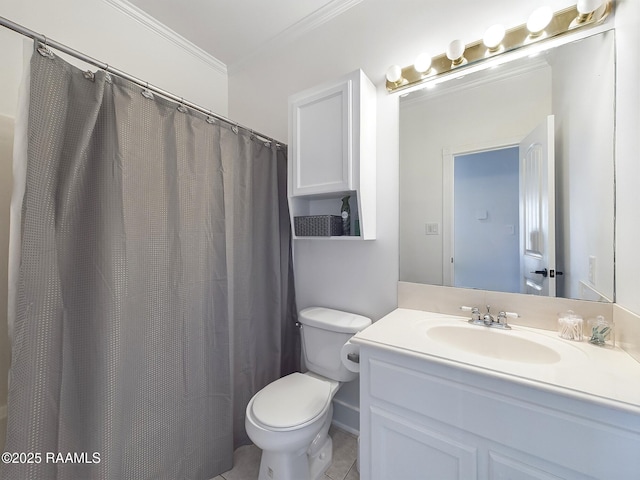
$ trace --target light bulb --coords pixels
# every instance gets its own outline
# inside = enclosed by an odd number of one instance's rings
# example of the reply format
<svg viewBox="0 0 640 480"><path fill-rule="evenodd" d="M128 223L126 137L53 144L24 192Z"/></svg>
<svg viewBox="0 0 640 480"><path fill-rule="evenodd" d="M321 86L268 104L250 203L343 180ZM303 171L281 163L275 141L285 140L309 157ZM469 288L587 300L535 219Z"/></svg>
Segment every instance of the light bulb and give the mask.
<svg viewBox="0 0 640 480"><path fill-rule="evenodd" d="M446 55L448 59L452 61L453 65L459 65L463 63L464 59L463 55L465 50L465 45L461 40L457 39L449 44L446 50Z"/></svg>
<svg viewBox="0 0 640 480"><path fill-rule="evenodd" d="M540 35L549 24L553 17L553 12L549 6L544 6L535 10L530 16L527 22L527 28L531 35L534 36Z"/></svg>
<svg viewBox="0 0 640 480"><path fill-rule="evenodd" d="M577 3L577 10L579 14L583 15L587 15L593 12L599 8L602 4L602 0L579 0Z"/></svg>
<svg viewBox="0 0 640 480"><path fill-rule="evenodd" d="M602 0L578 0L576 7L578 14L574 21L571 23L570 27L574 27L581 24L585 23L591 20L595 11L602 5Z"/></svg>
<svg viewBox="0 0 640 480"><path fill-rule="evenodd" d="M423 74L429 71L431 67L432 62L432 58L429 54L425 53L420 53L414 62L414 69L419 73Z"/></svg>
<svg viewBox="0 0 640 480"><path fill-rule="evenodd" d="M498 48L503 40L505 36L505 28L502 24L497 24L490 27L485 33L483 38L483 42L486 47L490 50L494 50Z"/></svg>
<svg viewBox="0 0 640 480"><path fill-rule="evenodd" d="M396 65L391 65L387 70L386 75L386 79L391 83L398 83L402 78L402 70L400 66Z"/></svg>

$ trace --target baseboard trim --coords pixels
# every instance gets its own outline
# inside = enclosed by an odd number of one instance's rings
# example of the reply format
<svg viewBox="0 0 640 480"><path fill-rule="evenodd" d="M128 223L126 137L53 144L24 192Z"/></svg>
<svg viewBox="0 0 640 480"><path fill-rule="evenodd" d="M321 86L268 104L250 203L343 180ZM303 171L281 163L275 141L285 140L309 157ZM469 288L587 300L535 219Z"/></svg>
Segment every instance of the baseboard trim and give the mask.
<svg viewBox="0 0 640 480"><path fill-rule="evenodd" d="M334 398L333 403L333 415L332 424L336 427L349 433L355 436L359 436L359 407Z"/></svg>

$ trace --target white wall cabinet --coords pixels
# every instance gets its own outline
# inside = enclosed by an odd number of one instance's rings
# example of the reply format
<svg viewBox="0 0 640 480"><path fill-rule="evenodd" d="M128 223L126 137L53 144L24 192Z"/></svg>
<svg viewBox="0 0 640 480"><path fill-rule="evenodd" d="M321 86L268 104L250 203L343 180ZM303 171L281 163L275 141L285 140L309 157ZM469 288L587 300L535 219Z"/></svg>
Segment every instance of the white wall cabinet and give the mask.
<svg viewBox="0 0 640 480"><path fill-rule="evenodd" d="M474 480L500 480L603 479L630 480L640 478L640 427L637 414L596 402L591 402L512 381L490 373L484 374L457 367L451 362L438 362L415 355L368 345L361 345L360 355L361 363L361 479L366 480L401 479Z"/></svg>
<svg viewBox="0 0 640 480"><path fill-rule="evenodd" d="M337 80L298 93L289 97L289 153L288 192L292 223L295 216L318 215L340 215L341 198L349 194L352 224L350 237L329 237L345 239L375 239L376 135L376 90L372 83L360 69ZM296 233L293 238L301 238Z"/></svg>

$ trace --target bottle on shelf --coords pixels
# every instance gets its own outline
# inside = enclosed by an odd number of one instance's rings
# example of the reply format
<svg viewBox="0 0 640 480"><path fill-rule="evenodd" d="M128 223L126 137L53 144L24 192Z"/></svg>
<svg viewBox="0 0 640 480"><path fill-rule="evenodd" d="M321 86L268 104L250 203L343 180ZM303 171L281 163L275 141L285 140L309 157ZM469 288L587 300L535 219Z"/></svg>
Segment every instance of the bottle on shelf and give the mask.
<svg viewBox="0 0 640 480"><path fill-rule="evenodd" d="M348 236L351 234L350 229L351 217L350 210L350 206L349 202L350 196L346 196L342 198L341 214L342 220L342 236Z"/></svg>

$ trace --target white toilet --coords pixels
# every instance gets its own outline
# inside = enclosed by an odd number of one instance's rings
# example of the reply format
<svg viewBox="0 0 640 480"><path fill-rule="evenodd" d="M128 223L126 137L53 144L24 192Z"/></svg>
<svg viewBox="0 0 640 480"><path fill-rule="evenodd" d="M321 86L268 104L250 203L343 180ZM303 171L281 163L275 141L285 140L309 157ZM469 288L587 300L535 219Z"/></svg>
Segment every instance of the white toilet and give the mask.
<svg viewBox="0 0 640 480"><path fill-rule="evenodd" d="M302 349L308 372L290 374L271 383L255 394L247 406L245 426L249 438L263 451L260 465L259 480L318 480L332 463L332 441L328 433L332 418L332 399L342 383L354 380L358 375L346 369L341 358L341 348L353 335L371 324L371 319L359 315L320 307L310 307L299 312L299 321L302 325Z"/></svg>

